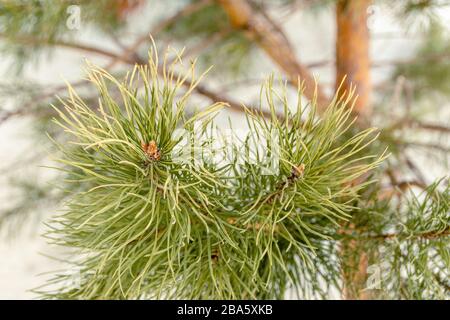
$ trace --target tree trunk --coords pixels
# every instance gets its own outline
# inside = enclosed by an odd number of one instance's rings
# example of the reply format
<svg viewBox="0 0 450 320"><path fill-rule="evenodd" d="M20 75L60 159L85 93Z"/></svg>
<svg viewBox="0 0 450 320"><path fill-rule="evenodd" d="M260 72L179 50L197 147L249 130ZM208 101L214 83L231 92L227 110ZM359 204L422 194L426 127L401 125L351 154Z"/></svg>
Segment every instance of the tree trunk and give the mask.
<svg viewBox="0 0 450 320"><path fill-rule="evenodd" d="M346 77L340 90L340 94L343 95L350 92L351 85L355 85L355 95L358 97L355 104L354 112L360 116L361 120L367 120L371 112L370 101L371 85L370 70L369 47L369 33L367 25L367 10L372 0L340 0L337 2L336 13L337 34L336 41L336 90L338 88L345 76Z"/></svg>
<svg viewBox="0 0 450 320"><path fill-rule="evenodd" d="M369 32L367 24L367 10L372 0L338 0L336 6L336 25L337 29L336 46L336 91L340 87L338 94L342 96L347 95L353 88L355 97L357 97L353 111L358 117L358 123L364 126L368 123L371 112L370 99L371 89L369 46ZM369 298L368 292L363 290L366 286L368 261L367 255L364 251L364 245L355 240L343 242L341 248L341 257L343 265L343 283L344 287L343 294L343 299L365 299ZM350 230L357 228L352 224L348 224L345 229Z"/></svg>

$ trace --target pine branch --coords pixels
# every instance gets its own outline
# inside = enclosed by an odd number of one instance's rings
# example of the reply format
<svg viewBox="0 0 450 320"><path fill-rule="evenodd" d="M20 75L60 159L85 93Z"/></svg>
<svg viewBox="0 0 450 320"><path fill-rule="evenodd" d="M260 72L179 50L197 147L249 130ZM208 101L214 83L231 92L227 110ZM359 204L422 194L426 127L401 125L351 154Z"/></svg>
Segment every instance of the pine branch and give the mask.
<svg viewBox="0 0 450 320"><path fill-rule="evenodd" d="M445 133L450 133L450 127L436 123L430 123L421 121L411 118L405 118L390 126L385 129L386 131L390 131L400 129L408 128L417 129L421 129Z"/></svg>
<svg viewBox="0 0 450 320"><path fill-rule="evenodd" d="M201 9L213 1L211 0L203 0L199 1L195 1L186 5L186 6L176 13L168 18L161 21L148 32L139 37L131 46L129 46L123 54L114 61L122 61L128 57L131 57L135 59L138 57L137 50L145 43L150 41L150 36L156 37L160 32L174 24L181 18L185 16L189 15Z"/></svg>
<svg viewBox="0 0 450 320"><path fill-rule="evenodd" d="M41 44L48 44L54 46L59 46L65 48L82 51L84 52L97 54L118 60L130 65L139 64L144 64L146 60L136 57L133 59L129 58L124 55L120 55L106 50L84 44L71 42L59 41L54 41L50 43L42 43L39 39L29 36L31 37L26 37L16 38L17 41L26 45ZM242 105L209 89L204 86L196 86L194 90L199 94L208 98L214 102L225 102L232 110L240 112L244 110ZM20 109L6 114L0 119L0 123L14 116L21 115L28 111L24 109ZM188 88L193 84L187 81L183 84ZM161 65L159 67L159 74L163 73Z"/></svg>
<svg viewBox="0 0 450 320"><path fill-rule="evenodd" d="M377 200L382 201L390 199L395 195L400 196L404 195L404 193L403 192L413 187L417 187L423 190L425 190L427 187L424 182L416 180L408 180L410 181L393 182L389 188L387 188L381 189L379 195L377 196Z"/></svg>
<svg viewBox="0 0 450 320"><path fill-rule="evenodd" d="M67 89L67 85L61 85L52 89L51 91L44 93L32 98L28 103L22 104L20 108L11 111L5 112L0 115L0 125L14 117L19 116L30 115L37 110L31 108L37 104L38 104L47 99L52 98L59 93ZM71 86L75 88L83 86L90 83L86 80L81 80L76 82L71 83ZM41 110L36 111L40 113Z"/></svg>
<svg viewBox="0 0 450 320"><path fill-rule="evenodd" d="M31 35L23 35L21 36L16 36L14 39L15 42L20 44L29 46L40 45L45 45L65 48L72 49L78 51L95 54L110 58L119 59L123 62L130 64L136 63L136 61L127 57L122 57L117 54L113 52L96 47L85 44L73 42L69 42L61 40L53 40L47 41L36 37ZM4 34L0 34L0 39L7 36Z"/></svg>
<svg viewBox="0 0 450 320"><path fill-rule="evenodd" d="M386 240L399 239L403 237L409 239L407 240L416 239L420 239L429 240L436 239L442 237L446 237L450 235L450 227L447 227L447 228L443 230L429 231L424 233L411 235L409 234L394 233L372 236L370 236L370 239L377 239Z"/></svg>
<svg viewBox="0 0 450 320"><path fill-rule="evenodd" d="M365 195L366 200L359 203L360 211L353 216L352 223L340 232L340 242L347 247L354 244L352 251L346 250L346 255L342 257L343 269L350 278L355 276L355 267L354 261L360 261L362 256L372 271L377 270L378 290L367 290L366 286L372 276L363 276L359 278L364 285L362 290L358 283L348 283L350 293L355 296L370 297L376 299L390 298L427 299L445 296L448 292L443 291L442 283L436 281L436 275L446 278L449 272L448 248L450 231L449 211L450 207L449 196L450 188L447 181L441 179L428 186L419 195L414 192L405 193L402 198L402 202L387 200L378 200L379 189L376 185L372 191Z"/></svg>
<svg viewBox="0 0 450 320"><path fill-rule="evenodd" d="M290 285L304 293L309 292L303 277L307 275L314 287L325 273L330 285L335 285L340 277L329 257L315 255L333 252L326 231L348 217L358 193L366 184L349 184L382 162L384 156L357 156L376 139L375 129L368 129L356 134L349 133L351 110L347 106L350 101L336 98L319 119L316 115L316 101L304 108L299 90L296 109L291 113L285 94L274 91L271 79L263 91L271 119L264 118L261 110L246 110L249 129L263 139L257 144L266 151L251 149L252 138L228 142L219 157L212 159L204 154L200 157L184 150L196 150L198 138L203 147L219 140L207 130L214 127L213 116L220 106L214 105L186 119L184 109L199 79L194 79L194 65L187 74L179 76L173 72L175 66L157 62L157 54L151 56L148 65L137 65L122 82L100 68L90 66L89 78L100 93L100 110L94 110L69 87L69 99L61 101L65 110L54 107L59 115L56 121L72 139L60 146L62 170L71 176L66 181L82 187L73 192L63 214L50 223L48 237L52 242L78 250L73 262L81 268L83 282L78 288L66 284L71 275L57 274L54 280L58 290L44 292L44 297L98 299L109 298L282 298ZM276 154L279 171L264 174L266 156ZM172 135L181 127L193 138L186 143ZM109 93L113 86L122 94L119 100ZM194 122L202 119L206 122L199 131ZM324 273L312 271L319 265L328 268ZM180 152L189 156L181 162L177 161ZM180 96L177 90L187 86L189 90ZM283 120L279 120L276 110L284 110ZM244 155L252 157L242 161L237 159Z"/></svg>
<svg viewBox="0 0 450 320"><path fill-rule="evenodd" d="M308 99L313 100L317 97L320 112L325 110L329 103L329 101L321 87L319 87L310 72L306 67L299 63L290 43L285 35L279 27L271 20L267 19L267 15L261 14L252 8L250 4L245 0L220 0L219 2L222 6L228 15L232 26L238 30L240 30L250 39L258 44L267 54L272 60L276 64L284 71L293 85L297 87L303 82L305 87L303 92Z"/></svg>

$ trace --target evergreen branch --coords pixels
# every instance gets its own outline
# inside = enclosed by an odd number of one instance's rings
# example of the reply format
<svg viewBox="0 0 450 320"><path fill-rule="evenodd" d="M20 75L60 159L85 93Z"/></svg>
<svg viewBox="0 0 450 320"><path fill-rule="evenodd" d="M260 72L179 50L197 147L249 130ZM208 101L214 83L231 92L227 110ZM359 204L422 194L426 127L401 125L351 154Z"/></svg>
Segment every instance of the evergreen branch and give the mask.
<svg viewBox="0 0 450 320"><path fill-rule="evenodd" d="M447 279L450 269L450 262L448 258L448 250L450 230L449 210L450 206L450 187L447 181L441 179L430 185L419 194L409 193L410 197L403 196L404 201L400 204L393 200L383 201L377 200L378 188L374 188L366 198L373 199L366 202L360 202L361 211L356 213L352 220L353 228L347 228L340 235L340 240L344 245L355 244L353 252L346 251L347 255L343 258L343 269L351 275L356 269L348 262L357 261L356 257L364 255L367 267L378 269L378 290L368 290L353 292L357 294L368 295L372 298L379 299L388 298L427 299L448 296L448 292L443 291L442 283L436 280L436 276ZM364 277L360 280L366 285L369 280ZM349 283L351 291L356 289Z"/></svg>
<svg viewBox="0 0 450 320"><path fill-rule="evenodd" d="M417 187L423 190L424 190L428 187L421 181L415 180L411 180L409 181L393 182L390 188L386 188L382 189L377 197L377 199L381 201L390 199L395 195L399 196L404 195L404 191L413 187Z"/></svg>
<svg viewBox="0 0 450 320"><path fill-rule="evenodd" d="M443 230L434 230L416 234L404 233L390 233L375 235L368 235L361 233L357 235L352 235L353 239L360 239L365 241L382 240L386 241L389 240L405 240L409 241L414 240L430 240L437 239L443 237L448 237L450 234L450 227L447 227ZM343 231L343 234L346 234L347 236L351 235L354 230L349 230Z"/></svg>
<svg viewBox="0 0 450 320"><path fill-rule="evenodd" d="M272 20L265 18L263 14L256 12L246 0L220 0L219 2L227 13L234 28L242 31L249 38L257 43L267 54L287 75L291 83L297 87L301 85L300 81L304 82L304 93L307 98L311 100L317 99L320 112L324 111L328 105L329 101L324 92L317 84L307 68L299 63L290 44L281 29L274 24Z"/></svg>
<svg viewBox="0 0 450 320"><path fill-rule="evenodd" d="M416 142L402 141L398 141L399 145L402 145L406 147L412 147L421 148L432 149L444 152L445 153L450 153L450 147L446 147L438 144L433 143L421 142Z"/></svg>
<svg viewBox="0 0 450 320"><path fill-rule="evenodd" d="M115 53L96 47L85 44L65 41L61 40L55 40L45 41L34 36L30 35L22 35L14 37L14 41L23 45L27 45L31 46L36 45L43 45L54 46L71 49L84 52L96 54L106 57L115 59L119 59L123 62L130 64L136 63L136 61L127 57L122 57ZM0 34L0 38L7 38L6 34Z"/></svg>
<svg viewBox="0 0 450 320"><path fill-rule="evenodd" d="M28 115L33 112L32 106L37 104L45 100L53 97L62 91L67 89L67 85L61 85L54 88L49 92L40 95L32 98L30 101L22 105L18 109L6 112L0 115L0 125L12 118L18 116ZM70 84L73 88L83 86L89 84L89 82L85 80L81 80Z"/></svg>
<svg viewBox="0 0 450 320"><path fill-rule="evenodd" d="M83 187L71 194L62 215L52 220L47 236L52 242L79 250L73 262L82 269L83 282L78 288L66 284L71 275L57 274L52 282L61 286L55 291L44 291L44 297L97 299L104 298L282 298L290 285L305 294L310 291L302 284L306 275L314 288L325 271L316 275L315 266L326 267L331 274L326 277L331 285L336 285L339 274L328 257L314 258L317 253L331 252L330 237L324 232L345 219L354 208L351 204L365 185L349 183L378 165L385 156L357 156L376 139L375 129L368 129L354 135L349 132L351 111L349 98L345 100L336 97L320 119L316 115L316 101L305 107L301 104L301 90L295 111L291 112L285 94L274 91L271 79L262 92L270 112L270 120L262 116L263 104L259 110L246 110L248 125L252 132L262 139L257 145L266 150L252 149L252 138L228 142L223 155L214 160L202 153L198 157L189 152L182 162L177 161L179 153L197 148L195 141L200 138L202 148L218 140L207 128L215 128L212 119L219 106L215 105L186 119L184 109L199 80L194 78L194 65L186 75L174 74L175 64L159 63L154 51L147 65L137 65L121 82L102 69L90 66L89 78L100 93L99 111L94 110L69 87L69 98L61 101L64 110L55 107L58 117L56 121L72 139L60 146L62 170L69 173L68 182ZM279 170L265 175L265 157L275 155ZM172 135L181 127L192 137L185 145ZM121 99L113 98L110 92L114 86L121 94ZM193 123L201 119L207 122L199 130ZM176 93L184 86L190 88L181 96ZM279 119L275 110L284 110L283 120Z"/></svg>
<svg viewBox="0 0 450 320"><path fill-rule="evenodd" d="M232 31L232 29L225 29L213 34L200 41L195 45L189 48L183 52L184 56L188 56L197 55L206 48L215 44L219 42L228 36Z"/></svg>
<svg viewBox="0 0 450 320"><path fill-rule="evenodd" d="M50 43L45 43L54 46L59 46L64 48L68 48L85 52L99 54L103 56L119 60L130 65L146 63L145 61L139 58L136 60L102 49L84 44L61 41L53 41ZM204 86L196 86L194 89L197 93L208 98L214 102L225 102L231 109L240 112L244 111L242 105L209 89ZM34 37L22 37L15 39L19 42L30 45L35 44L42 44L40 40ZM21 115L27 112L24 108L19 110L13 111L2 116L0 123L14 116ZM187 80L182 84L189 89L192 85L192 83ZM161 75L163 72L160 65L158 70ZM178 78L179 75L174 74L174 78Z"/></svg>
<svg viewBox="0 0 450 320"><path fill-rule="evenodd" d="M136 59L138 56L137 51L145 42L150 41L150 37L153 36L154 37L160 33L160 32L174 24L181 18L185 16L189 15L201 9L211 2L211 0L203 0L199 1L196 1L188 4L178 12L166 19L165 19L152 28L151 31L146 33L137 39L132 45L128 47L122 55L114 61L122 61L128 57L132 56Z"/></svg>
<svg viewBox="0 0 450 320"><path fill-rule="evenodd" d="M434 62L437 63L444 62L450 57L450 53L446 52L444 53L440 53L427 55L423 55L409 59L383 60L373 61L370 65L371 68L383 68L389 66L396 66L409 65L414 64L418 62L426 62L430 63ZM319 68L333 66L337 63L334 59L327 59L325 60L320 60L304 64L306 65L304 66L311 69L314 68Z"/></svg>
<svg viewBox="0 0 450 320"><path fill-rule="evenodd" d="M393 130L406 128L421 129L445 133L450 133L450 127L434 123L429 123L412 119L406 118L398 122L387 128L385 129L389 131Z"/></svg>
<svg viewBox="0 0 450 320"><path fill-rule="evenodd" d="M385 240L398 239L402 237L404 237L408 239L408 240L415 239L423 239L427 240L436 239L442 237L446 237L450 235L450 227L445 228L447 229L442 230L430 231L423 233L415 235L402 234L398 233L394 233L379 235L369 237L372 239L381 239Z"/></svg>
<svg viewBox="0 0 450 320"><path fill-rule="evenodd" d="M429 123L418 121L414 121L411 126L414 128L418 128L432 131L436 131L446 133L450 133L450 127L437 124L433 123Z"/></svg>

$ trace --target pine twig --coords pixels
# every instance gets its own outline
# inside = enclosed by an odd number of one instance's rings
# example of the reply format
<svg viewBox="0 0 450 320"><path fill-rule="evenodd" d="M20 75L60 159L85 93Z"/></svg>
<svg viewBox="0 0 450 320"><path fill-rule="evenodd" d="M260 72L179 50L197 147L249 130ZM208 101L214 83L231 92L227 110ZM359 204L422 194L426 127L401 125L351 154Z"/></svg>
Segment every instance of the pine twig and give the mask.
<svg viewBox="0 0 450 320"><path fill-rule="evenodd" d="M55 41L46 44L79 51L97 54L110 58L117 59L129 65L144 64L147 62L139 57L135 57L134 59L102 49L84 44L61 41ZM208 98L213 102L222 102L229 106L232 110L241 112L245 111L242 105L203 86L198 86L193 90L197 93ZM18 42L29 45L44 44L39 39L32 37L23 37L21 38L15 38ZM24 110L20 111L15 111L5 116L4 119L0 119L0 123L13 116L23 114ZM191 85L190 81L185 81L183 85L189 88ZM162 70L160 67L158 71L162 76ZM269 113L263 113L268 117Z"/></svg>
<svg viewBox="0 0 450 320"><path fill-rule="evenodd" d="M36 37L27 35L24 35L19 37L15 37L14 40L16 42L25 45L44 45L53 46L71 49L78 51L85 52L111 58L120 58L121 61L130 64L134 64L135 61L127 57L122 57L117 54L113 52L96 47L85 44L65 41L61 40L53 40L49 42L40 39ZM6 38L5 34L0 34L0 38Z"/></svg>
<svg viewBox="0 0 450 320"><path fill-rule="evenodd" d="M431 231L424 233L411 236L413 237L408 237L408 239L414 238L417 239L427 239L425 240L435 239L448 236L450 235L450 227L447 227L447 228L441 231ZM397 239L402 236L404 236L400 233L390 233L388 234L384 234L372 236L369 237L369 239L379 239L384 240Z"/></svg>
<svg viewBox="0 0 450 320"><path fill-rule="evenodd" d="M291 84L298 86L304 81L304 95L312 101L317 94L317 100L319 111L324 111L328 105L329 101L322 88L318 86L313 76L307 68L299 62L286 36L282 31L271 19L267 19L264 14L255 11L246 0L218 0L229 17L232 25L235 29L240 30L250 39L256 42L267 54L287 75Z"/></svg>
<svg viewBox="0 0 450 320"><path fill-rule="evenodd" d="M112 62L111 66L112 66L119 61L122 61L130 56L136 59L138 48L144 43L150 40L150 35L154 36L158 34L163 30L169 27L175 23L181 18L188 15L193 13L199 10L211 2L211 0L202 0L200 1L191 3L187 5L179 11L173 15L166 19L162 21L155 26L148 32L141 36L130 46L126 50L122 55Z"/></svg>

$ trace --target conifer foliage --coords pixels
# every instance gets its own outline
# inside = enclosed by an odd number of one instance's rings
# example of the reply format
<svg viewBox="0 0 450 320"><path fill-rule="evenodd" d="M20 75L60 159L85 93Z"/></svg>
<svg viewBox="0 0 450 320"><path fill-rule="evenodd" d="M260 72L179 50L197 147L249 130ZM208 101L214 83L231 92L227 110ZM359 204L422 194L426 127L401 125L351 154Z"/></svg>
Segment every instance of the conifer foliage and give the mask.
<svg viewBox="0 0 450 320"><path fill-rule="evenodd" d="M448 98L450 94L449 34L442 9L449 8L448 0L424 0L387 1L381 0L190 0L168 1L119 0L12 1L0 1L0 50L7 68L0 83L0 124L20 124L27 117L26 129L35 130L29 147L9 166L0 167L8 199L0 209L0 237L19 234L28 221L42 220L42 214L49 213L46 237L63 251L49 255L70 254L61 272L50 271L49 281L35 291L43 298L86 299L202 299L332 299L450 299L450 226ZM102 66L86 63L87 78L76 78L65 59L78 70L86 57ZM399 29L393 38L379 26L392 19ZM258 76L274 69L281 73L279 82L270 77L265 81ZM47 153L55 154L57 170L48 170ZM71 85L58 82L59 73L68 71ZM223 121L226 115L232 115L228 128ZM175 49L159 55L168 44ZM307 54L312 43L318 52Z"/></svg>
<svg viewBox="0 0 450 320"><path fill-rule="evenodd" d="M350 100L334 99L321 118L316 117L315 101L303 107L300 95L295 105L290 105L285 95L273 89L270 79L262 90L263 103L270 111L270 117L265 119L262 110L246 110L248 126L262 137L264 151L251 149L251 138L236 139L224 149L210 149L223 152L221 161L214 161L203 152L196 156L194 151L210 146L220 138L212 133L214 128L214 115L222 106L215 104L189 117L184 112L190 93L202 77L195 78L194 65L182 76L175 77L173 70L182 60L163 64L163 79L159 79L157 56L151 53L148 65L136 66L122 82L100 68L89 65L89 78L99 92L98 108L88 105L70 88L69 99L60 101L64 107L56 121L70 138L61 145L61 168L68 171L67 183L74 183L83 190L70 196L63 213L51 222L49 236L55 243L76 249L75 262L83 279L77 286L67 286L68 275L61 274L53 280L62 284L61 289L44 294L60 298L283 298L289 286L300 291L306 274L315 274L320 260L332 259L326 256L333 238L329 233L350 217L360 189L370 182L354 183L356 179L366 174L381 162L383 155L360 155L376 138L375 129L368 129L353 135L348 128L352 127ZM264 172L265 157L275 158L277 170ZM122 97L114 98L110 93L111 86L117 87ZM183 92L180 87L189 80L190 88ZM285 110L281 118L274 110ZM182 129L184 135L175 135L177 129ZM180 152L186 156L180 162ZM201 120L200 129L194 124Z"/></svg>

